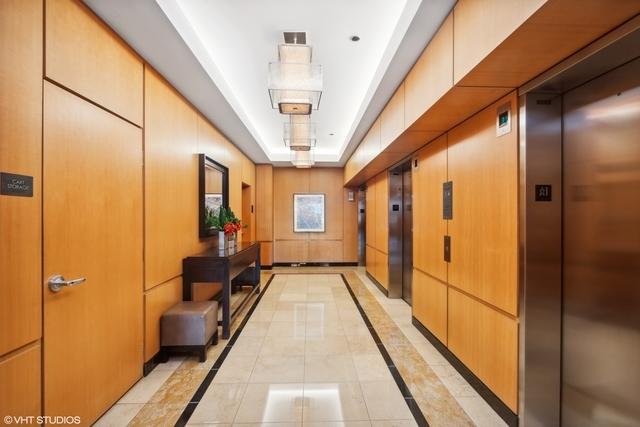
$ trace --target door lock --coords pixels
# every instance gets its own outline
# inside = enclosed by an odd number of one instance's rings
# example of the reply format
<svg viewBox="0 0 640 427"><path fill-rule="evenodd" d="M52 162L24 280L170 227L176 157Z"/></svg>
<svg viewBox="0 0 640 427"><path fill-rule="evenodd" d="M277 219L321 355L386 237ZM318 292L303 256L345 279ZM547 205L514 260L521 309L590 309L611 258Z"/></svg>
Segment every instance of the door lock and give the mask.
<svg viewBox="0 0 640 427"><path fill-rule="evenodd" d="M75 279L69 280L65 280L62 275L53 275L48 280L48 284L49 288L52 292L56 293L60 291L65 287L69 287L78 285L86 281L86 278L83 277Z"/></svg>

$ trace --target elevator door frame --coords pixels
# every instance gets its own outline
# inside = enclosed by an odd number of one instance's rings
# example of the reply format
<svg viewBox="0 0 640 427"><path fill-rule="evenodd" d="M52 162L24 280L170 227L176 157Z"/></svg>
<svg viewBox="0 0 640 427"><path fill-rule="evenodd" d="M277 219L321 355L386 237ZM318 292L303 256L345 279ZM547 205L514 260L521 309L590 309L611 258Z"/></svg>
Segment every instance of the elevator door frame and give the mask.
<svg viewBox="0 0 640 427"><path fill-rule="evenodd" d="M636 17L561 63L519 89L519 139L520 143L519 224L519 321L519 425L529 427L560 425L562 374L562 195L562 94L626 63L640 55L640 17ZM536 185L552 185L551 201L535 201Z"/></svg>

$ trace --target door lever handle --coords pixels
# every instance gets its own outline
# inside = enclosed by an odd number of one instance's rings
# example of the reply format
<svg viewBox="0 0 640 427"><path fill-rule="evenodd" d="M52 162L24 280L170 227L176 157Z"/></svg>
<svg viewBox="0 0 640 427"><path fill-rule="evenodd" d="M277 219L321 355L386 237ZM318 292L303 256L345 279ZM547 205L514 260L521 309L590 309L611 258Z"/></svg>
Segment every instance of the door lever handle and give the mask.
<svg viewBox="0 0 640 427"><path fill-rule="evenodd" d="M78 285L86 281L85 277L69 280L65 280L62 275L53 275L48 280L48 284L49 288L52 292L56 293L60 291L65 287L69 287Z"/></svg>

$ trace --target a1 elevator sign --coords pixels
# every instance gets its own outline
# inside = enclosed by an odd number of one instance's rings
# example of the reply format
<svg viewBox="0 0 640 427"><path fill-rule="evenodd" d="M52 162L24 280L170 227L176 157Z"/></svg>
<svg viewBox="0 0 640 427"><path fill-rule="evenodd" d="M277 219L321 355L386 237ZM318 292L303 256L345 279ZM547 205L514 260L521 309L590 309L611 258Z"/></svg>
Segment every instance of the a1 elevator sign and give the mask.
<svg viewBox="0 0 640 427"><path fill-rule="evenodd" d="M536 184L535 187L535 201L548 202L552 201L552 186L547 184L539 185L541 184Z"/></svg>

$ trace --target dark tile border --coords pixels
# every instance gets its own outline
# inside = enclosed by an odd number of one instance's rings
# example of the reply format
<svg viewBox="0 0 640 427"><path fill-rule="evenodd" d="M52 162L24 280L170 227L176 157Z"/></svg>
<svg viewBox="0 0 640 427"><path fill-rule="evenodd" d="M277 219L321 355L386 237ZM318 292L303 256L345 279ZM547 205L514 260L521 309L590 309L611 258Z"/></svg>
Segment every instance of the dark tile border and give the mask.
<svg viewBox="0 0 640 427"><path fill-rule="evenodd" d="M518 427L518 416L505 404L461 361L434 335L416 318L412 316L412 323L418 330L443 356L460 374L478 393L487 403L510 427Z"/></svg>
<svg viewBox="0 0 640 427"><path fill-rule="evenodd" d="M388 290L381 285L383 284L381 284L367 271L366 270L366 275L369 280L374 284L375 284L378 289L387 297L388 297Z"/></svg>
<svg viewBox="0 0 640 427"><path fill-rule="evenodd" d="M268 289L276 274L272 274L265 285L260 294L259 294L239 326L229 340L198 388L187 404L181 415L175 424L175 427L184 427L187 423L207 390L211 384L221 366L231 350L256 308L258 304Z"/></svg>
<svg viewBox="0 0 640 427"><path fill-rule="evenodd" d="M410 391L396 367L387 350L384 344L379 337L369 319L344 275L340 274L343 281L355 304L377 347L385 361L390 372L417 424L421 427L428 427L429 425L427 421L413 397Z"/></svg>
<svg viewBox="0 0 640 427"><path fill-rule="evenodd" d="M355 262L306 262L291 262L289 263L273 263L271 267L293 267L297 268L312 267L357 267L359 263ZM337 274L339 273L320 272L318 273L312 273L315 274ZM282 273L285 274L310 274L308 273Z"/></svg>

